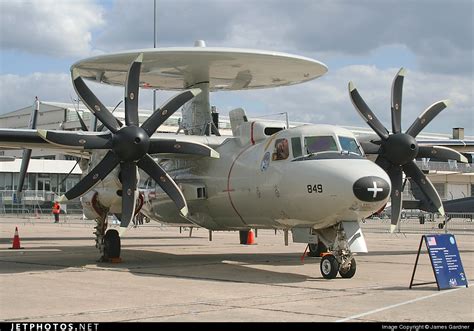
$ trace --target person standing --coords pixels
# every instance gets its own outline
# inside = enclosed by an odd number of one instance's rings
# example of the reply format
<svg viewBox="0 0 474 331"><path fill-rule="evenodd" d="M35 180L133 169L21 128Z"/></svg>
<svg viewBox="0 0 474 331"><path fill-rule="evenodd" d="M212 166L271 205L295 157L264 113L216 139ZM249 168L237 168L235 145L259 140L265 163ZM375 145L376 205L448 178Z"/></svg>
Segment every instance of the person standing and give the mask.
<svg viewBox="0 0 474 331"><path fill-rule="evenodd" d="M60 205L58 201L55 201L53 205L52 211L55 219L54 223L59 223L59 219L60 209L61 209Z"/></svg>

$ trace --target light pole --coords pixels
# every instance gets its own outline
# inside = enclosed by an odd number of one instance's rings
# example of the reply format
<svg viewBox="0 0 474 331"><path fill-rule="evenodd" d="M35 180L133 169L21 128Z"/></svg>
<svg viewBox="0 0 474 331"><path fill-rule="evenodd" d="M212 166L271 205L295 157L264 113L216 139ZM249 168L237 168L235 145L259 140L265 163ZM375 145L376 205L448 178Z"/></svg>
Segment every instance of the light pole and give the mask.
<svg viewBox="0 0 474 331"><path fill-rule="evenodd" d="M153 44L154 46L152 47L156 48L156 0L154 0L154 23L153 21L154 29ZM153 89L153 111L157 110L156 109L156 89Z"/></svg>

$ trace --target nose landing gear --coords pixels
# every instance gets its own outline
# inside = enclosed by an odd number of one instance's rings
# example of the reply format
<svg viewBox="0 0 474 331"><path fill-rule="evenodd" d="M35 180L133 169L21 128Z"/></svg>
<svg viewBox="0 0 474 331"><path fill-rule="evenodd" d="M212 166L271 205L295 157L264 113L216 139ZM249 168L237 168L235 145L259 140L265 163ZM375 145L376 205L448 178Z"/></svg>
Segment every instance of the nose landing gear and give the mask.
<svg viewBox="0 0 474 331"><path fill-rule="evenodd" d="M342 224L340 224L335 227L336 235L333 243L330 248L329 252L323 254L320 264L321 275L326 279L335 279L338 272L342 278L352 278L356 272L356 262L350 250L347 238L344 230Z"/></svg>
<svg viewBox="0 0 474 331"><path fill-rule="evenodd" d="M346 261L342 263L340 263L334 254L326 253L322 258L320 264L320 268L322 276L326 279L332 279L336 278L338 271L342 278L351 278L355 275L356 271L356 262L354 258L341 257L339 258Z"/></svg>
<svg viewBox="0 0 474 331"><path fill-rule="evenodd" d="M324 278L329 279L334 279L337 275L339 268L339 263L334 255L330 254L327 254L322 257L320 264L321 275L322 274Z"/></svg>

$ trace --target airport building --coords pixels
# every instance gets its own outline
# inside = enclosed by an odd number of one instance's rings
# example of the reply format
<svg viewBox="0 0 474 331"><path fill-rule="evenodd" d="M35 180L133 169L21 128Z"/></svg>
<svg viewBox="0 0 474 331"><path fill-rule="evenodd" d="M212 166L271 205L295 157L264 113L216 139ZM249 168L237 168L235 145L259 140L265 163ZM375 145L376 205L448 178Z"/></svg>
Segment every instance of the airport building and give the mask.
<svg viewBox="0 0 474 331"><path fill-rule="evenodd" d="M22 150L0 150L0 213L26 213L43 212L50 213L52 202L58 197L74 186L80 180L82 173L79 160L76 156L63 155L53 150L35 150L33 152L24 186L22 200L16 197L17 186L22 154ZM465 197L474 196L474 168L470 157L470 163L464 164L454 162L438 162L427 159L417 160L418 164L429 177L443 200L448 200ZM94 126L94 116L83 105L48 102L40 102L37 124L38 129L82 130L78 113L90 131ZM24 129L28 128L33 106L29 106L4 114L0 115L0 128ZM474 137L464 137L462 129L453 129L453 135L439 134L422 134L418 138L447 140L452 139L463 139L474 140ZM178 132L180 128L180 115L172 115L160 128L160 132ZM218 121L221 135L231 135L229 118L221 117ZM67 204L68 213L82 213L78 199ZM372 133L371 128L346 127L357 135ZM408 180L404 192L404 200L410 200L414 197ZM139 110L141 123L152 114L150 110ZM124 117L124 110L118 107L113 114L122 121ZM285 121L273 121L285 126ZM303 123L290 123L291 127Z"/></svg>

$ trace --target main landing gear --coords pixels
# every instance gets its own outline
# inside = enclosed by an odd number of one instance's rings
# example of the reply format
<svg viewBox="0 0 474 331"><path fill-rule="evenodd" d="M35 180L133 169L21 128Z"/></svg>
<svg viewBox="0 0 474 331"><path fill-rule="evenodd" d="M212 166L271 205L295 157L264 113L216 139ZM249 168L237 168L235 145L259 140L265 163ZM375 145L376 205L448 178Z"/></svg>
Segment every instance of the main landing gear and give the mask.
<svg viewBox="0 0 474 331"><path fill-rule="evenodd" d="M117 230L113 229L106 230L108 225L107 218L107 212L105 215L96 219L97 224L95 228L97 230L93 233L96 235L96 248L98 248L101 255L99 262L112 262L120 260L121 242L119 234Z"/></svg>
<svg viewBox="0 0 474 331"><path fill-rule="evenodd" d="M104 237L104 248L103 257L106 261L110 261L114 259L120 259L121 243L120 237L118 231L114 229L109 229L106 233Z"/></svg>

